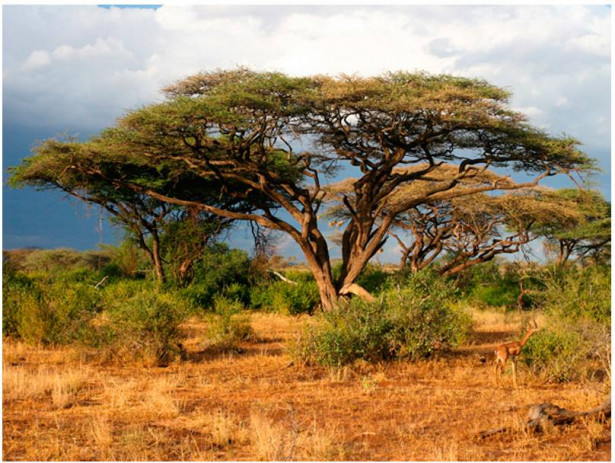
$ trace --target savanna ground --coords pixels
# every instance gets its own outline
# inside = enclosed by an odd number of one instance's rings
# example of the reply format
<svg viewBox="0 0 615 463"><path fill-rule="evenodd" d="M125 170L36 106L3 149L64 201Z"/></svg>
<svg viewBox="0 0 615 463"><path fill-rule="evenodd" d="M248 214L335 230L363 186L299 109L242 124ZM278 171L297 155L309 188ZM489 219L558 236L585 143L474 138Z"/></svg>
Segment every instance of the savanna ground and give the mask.
<svg viewBox="0 0 615 463"><path fill-rule="evenodd" d="M608 382L589 381L554 384L534 375L519 362L519 388L513 388L510 371L499 386L494 383L491 348L497 343L517 337L521 323L518 315L475 311L473 335L462 347L424 361L356 365L335 370L292 363L287 349L310 318L258 313L251 317L258 341L242 343L239 350L223 352L204 349L205 322L193 320L181 326L187 336L187 359L164 368L118 361L101 363L75 347L38 348L7 339L3 347L3 460L475 460L611 460L610 420L603 424L589 418L570 426L550 428L540 435L522 431L529 405L548 401L572 410L585 410L598 406L611 391ZM507 425L517 430L478 441L478 431ZM483 353L488 361L479 361Z"/></svg>

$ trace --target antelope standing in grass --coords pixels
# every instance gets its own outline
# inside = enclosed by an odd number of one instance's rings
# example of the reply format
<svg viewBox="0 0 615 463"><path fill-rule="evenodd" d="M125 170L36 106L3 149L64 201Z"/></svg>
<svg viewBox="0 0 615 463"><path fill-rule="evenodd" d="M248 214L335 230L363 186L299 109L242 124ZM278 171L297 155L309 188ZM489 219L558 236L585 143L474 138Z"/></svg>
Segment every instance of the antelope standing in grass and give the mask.
<svg viewBox="0 0 615 463"><path fill-rule="evenodd" d="M516 341L500 344L495 349L495 365L496 383L504 372L508 358L510 358L512 363L513 381L515 387L517 386L516 375L517 358L520 354L523 347L531 336L540 329L536 326L535 322L533 327L529 329L521 341Z"/></svg>

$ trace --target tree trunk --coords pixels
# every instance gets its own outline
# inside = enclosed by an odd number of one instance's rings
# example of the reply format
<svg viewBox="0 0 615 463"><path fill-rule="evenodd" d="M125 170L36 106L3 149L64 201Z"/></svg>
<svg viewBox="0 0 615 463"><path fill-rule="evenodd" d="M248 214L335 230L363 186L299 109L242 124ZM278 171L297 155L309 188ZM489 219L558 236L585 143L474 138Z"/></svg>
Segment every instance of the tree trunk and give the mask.
<svg viewBox="0 0 615 463"><path fill-rule="evenodd" d="M319 291L322 309L324 311L329 311L333 309L338 302L339 296L335 286L331 272L330 261L328 252L325 240L318 240L314 243L307 240L296 240L304 253L308 264L314 276Z"/></svg>
<svg viewBox="0 0 615 463"><path fill-rule="evenodd" d="M339 297L331 279L327 277L321 269L312 269L319 291L322 309L324 311L329 311L335 308L336 304L338 303Z"/></svg>
<svg viewBox="0 0 615 463"><path fill-rule="evenodd" d="M186 286L188 282L187 279L188 273L191 269L194 262L194 258L185 258L181 263L177 271L177 278L179 286L182 287Z"/></svg>
<svg viewBox="0 0 615 463"><path fill-rule="evenodd" d="M165 273L162 259L160 253L160 246L158 234L154 232L152 234L152 251L151 255L152 257L156 275L159 283L163 284L166 283L166 277Z"/></svg>

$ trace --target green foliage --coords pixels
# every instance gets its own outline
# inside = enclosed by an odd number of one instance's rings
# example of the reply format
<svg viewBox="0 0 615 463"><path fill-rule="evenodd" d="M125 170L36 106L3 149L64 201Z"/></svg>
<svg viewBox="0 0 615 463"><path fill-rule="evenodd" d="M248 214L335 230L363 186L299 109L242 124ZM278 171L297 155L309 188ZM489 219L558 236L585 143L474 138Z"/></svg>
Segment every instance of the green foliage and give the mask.
<svg viewBox="0 0 615 463"><path fill-rule="evenodd" d="M559 320L550 317L546 328L540 331L529 340L524 349L523 361L536 373L543 376L549 381L562 382L583 379L588 379L601 370L602 377L610 372L610 366L607 361L610 357L610 336L609 329L594 322L588 321L574 325L567 320Z"/></svg>
<svg viewBox="0 0 615 463"><path fill-rule="evenodd" d="M469 268L464 275L460 277L459 284L469 303L481 307L489 306L496 307L515 307L518 298L520 293L519 276L513 266L504 266L498 260L476 265Z"/></svg>
<svg viewBox="0 0 615 463"><path fill-rule="evenodd" d="M387 289L376 303L367 303L355 298L329 312L323 313L317 327L307 332L305 338L297 347L297 354L305 360L329 366L339 366L361 359L372 361L403 359L415 360L428 357L438 349L459 345L467 333L471 323L469 316L450 307L455 292L444 280L430 272L420 272L403 282L403 286Z"/></svg>
<svg viewBox="0 0 615 463"><path fill-rule="evenodd" d="M480 306L505 307L509 307L514 306L519 293L518 286L513 283L503 281L499 284L487 286L475 286L470 294L470 300L476 303Z"/></svg>
<svg viewBox="0 0 615 463"><path fill-rule="evenodd" d="M368 264L357 279L357 284L365 289L372 294L378 294L384 287L389 277L388 273L384 271L379 267L372 264Z"/></svg>
<svg viewBox="0 0 615 463"><path fill-rule="evenodd" d="M109 252L105 250L78 251L66 248L59 248L57 249L35 250L25 253L15 265L24 271L30 273L37 272L54 274L89 269L89 270L98 271L110 262L111 256Z"/></svg>
<svg viewBox="0 0 615 463"><path fill-rule="evenodd" d="M557 381L564 381L572 379L578 372L578 364L585 359L588 353L587 347L578 333L568 330L563 331L550 328L535 335L528 342L524 348L524 354L523 359L536 373L545 373Z"/></svg>
<svg viewBox="0 0 615 463"><path fill-rule="evenodd" d="M184 321L189 311L185 302L174 294L150 288L143 285L138 289L133 283L129 285L117 285L110 294L106 294L107 304L107 310L99 330L100 340L119 355L127 355L146 360L154 360L160 364L166 364L181 352L178 346L181 339L181 334L179 328L180 323ZM121 298L114 298L122 294L126 295Z"/></svg>
<svg viewBox="0 0 615 463"><path fill-rule="evenodd" d="M142 292L154 292L158 291L156 282L149 280L142 280L120 279L112 282L104 286L104 290L102 294L104 307L107 308L111 307L119 301L127 300Z"/></svg>
<svg viewBox="0 0 615 463"><path fill-rule="evenodd" d="M608 368L611 341L610 337L611 311L610 271L608 267L595 266L587 268L549 269L544 276L545 288L541 295L541 304L546 315L546 327L527 341L523 359L536 372L545 376L550 380L565 381L589 377L601 370Z"/></svg>
<svg viewBox="0 0 615 463"><path fill-rule="evenodd" d="M537 220L533 231L545 238L547 246L557 254L557 264L562 266L573 256L583 261L595 263L609 264L610 258L611 220L611 205L600 192L589 189L578 189L569 188L550 191L546 191L541 194L542 202L557 204L568 212L568 216L566 220L560 216L552 214Z"/></svg>
<svg viewBox="0 0 615 463"><path fill-rule="evenodd" d="M121 279L125 278L134 279L142 279L151 272L152 266L144 251L138 248L132 240L128 238L122 241L118 246L104 246L111 256L109 263L102 268L102 275L107 276L111 279Z"/></svg>
<svg viewBox="0 0 615 463"><path fill-rule="evenodd" d="M27 304L36 304L39 296L39 292L33 280L21 272L14 271L5 266L3 273L2 300L2 320L3 336L20 337L20 327L23 314L23 306Z"/></svg>
<svg viewBox="0 0 615 463"><path fill-rule="evenodd" d="M317 306L320 300L318 288L310 273L304 272L300 272L292 273L290 271L287 277L296 283L295 285L282 281L276 281L265 285L253 286L250 290L250 304L252 308L281 313L285 313L293 315L304 313L312 313Z"/></svg>
<svg viewBox="0 0 615 463"><path fill-rule="evenodd" d="M254 340L256 336L250 324L250 317L248 313L243 312L241 303L236 300L231 299L221 296L217 296L214 301L214 309L213 313L208 315L208 327L207 334L208 344L213 347L220 349L229 349L236 348L239 342L249 340Z"/></svg>
<svg viewBox="0 0 615 463"><path fill-rule="evenodd" d="M50 282L40 279L32 279L23 275L10 273L4 275L3 286L3 335L17 337L29 343L65 344L86 339L89 322L93 319L101 308L100 293L89 284L83 282L60 279Z"/></svg>
<svg viewBox="0 0 615 463"><path fill-rule="evenodd" d="M572 267L563 271L556 269L552 269L544 276L545 288L541 294L543 308L547 313L556 318L569 320L573 322L589 319L605 326L610 326L611 320L611 271L609 266L592 266L585 268Z"/></svg>
<svg viewBox="0 0 615 463"><path fill-rule="evenodd" d="M286 298L286 291L288 284L280 281L275 281L267 284L263 284L252 286L249 293L250 301L250 308L274 312L284 313L285 310L288 310L288 304Z"/></svg>
<svg viewBox="0 0 615 463"><path fill-rule="evenodd" d="M244 304L248 304L248 292L247 288L250 264L249 258L246 252L238 249L229 249L226 244L217 244L207 249L199 263L194 267L194 280L189 286L181 290L181 294L194 304L207 310L213 306L215 296L219 294L226 294L230 297L240 300Z"/></svg>
<svg viewBox="0 0 615 463"><path fill-rule="evenodd" d="M206 250L223 230L230 227L231 223L216 216L191 210L177 215L176 219L168 221L161 226L163 232L160 237L160 245L163 250L166 270L174 284L178 287L184 287L194 278L193 270L207 254Z"/></svg>

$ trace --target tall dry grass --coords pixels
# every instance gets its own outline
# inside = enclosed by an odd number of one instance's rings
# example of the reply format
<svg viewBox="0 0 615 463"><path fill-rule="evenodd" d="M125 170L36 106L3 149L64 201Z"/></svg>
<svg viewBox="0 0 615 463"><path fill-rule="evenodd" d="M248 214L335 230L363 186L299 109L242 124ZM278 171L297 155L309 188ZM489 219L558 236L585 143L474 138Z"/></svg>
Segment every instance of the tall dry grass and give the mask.
<svg viewBox="0 0 615 463"><path fill-rule="evenodd" d="M47 366L40 366L33 372L17 366L9 366L3 364L3 398L5 402L16 401L22 401L27 399L50 398L52 406L58 409L67 408L75 403L78 394L85 385L91 376L90 369L81 367L75 368L53 369Z"/></svg>
<svg viewBox="0 0 615 463"><path fill-rule="evenodd" d="M398 461L451 460L610 460L610 424L588 419L570 427L549 429L540 436L523 431L528 406L549 401L572 410L586 410L600 404L611 384L587 381L562 384L545 384L527 369L519 368L519 388L514 388L509 374L498 387L493 382L491 362L480 363L478 353L487 352L506 326L512 334L519 331L523 320L483 314L477 326L485 331L458 350L419 362L385 362L375 365L363 361L337 370L289 364L290 357L283 349L304 324L301 320L277 315L254 315L254 324L260 341L242 343L243 353L202 355L202 334L205 328L191 321L195 338L185 342L192 360L164 368L145 367L140 362L85 363L72 349L46 349L5 343L3 368L4 408L3 449L5 460L143 461L276 460L334 461L339 460L394 460ZM477 442L477 432L499 426L509 427L511 432Z"/></svg>

